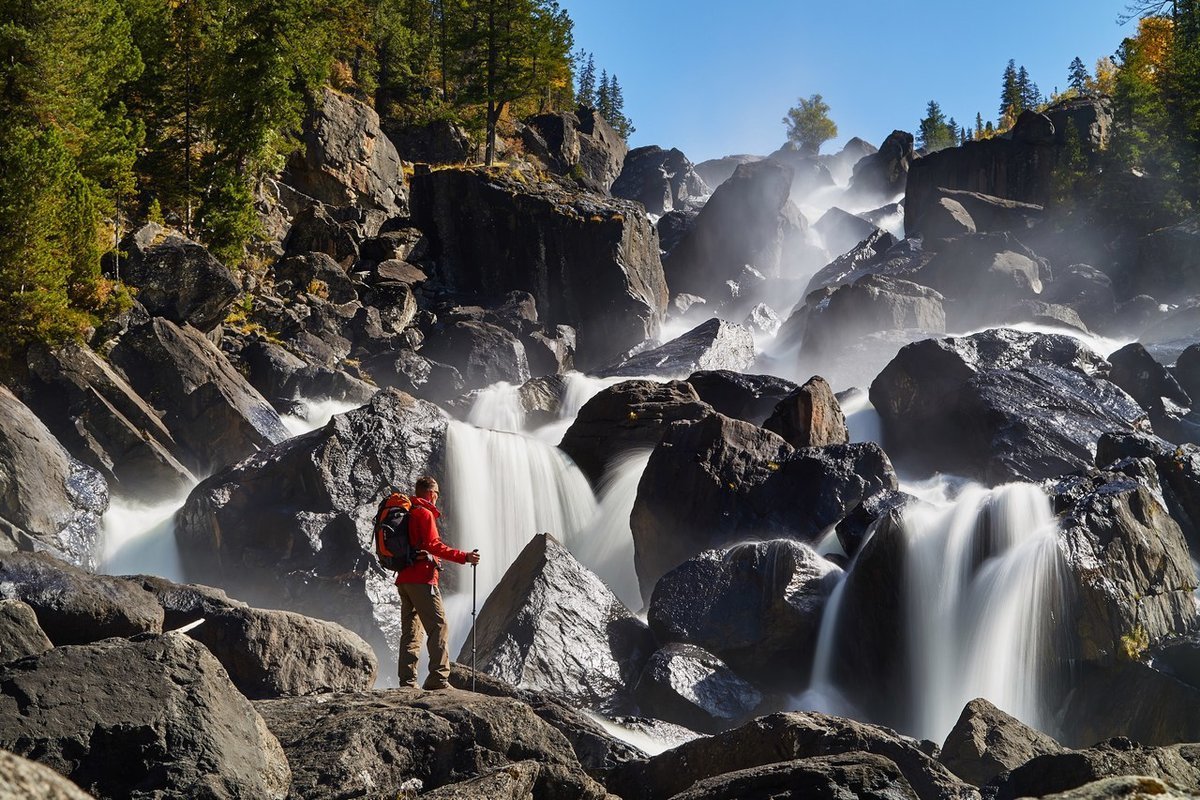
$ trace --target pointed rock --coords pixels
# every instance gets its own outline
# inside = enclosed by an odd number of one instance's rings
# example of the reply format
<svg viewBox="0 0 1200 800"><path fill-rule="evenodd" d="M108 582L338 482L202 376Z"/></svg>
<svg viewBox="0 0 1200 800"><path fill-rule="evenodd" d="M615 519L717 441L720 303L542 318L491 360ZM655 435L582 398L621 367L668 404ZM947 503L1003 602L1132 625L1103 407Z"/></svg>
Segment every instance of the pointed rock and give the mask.
<svg viewBox="0 0 1200 800"><path fill-rule="evenodd" d="M618 365L600 370L597 374L602 377L637 377L652 376L664 378L683 378L697 370L729 370L739 372L748 369L754 361L755 351L753 335L748 328L713 317L679 337L656 348L642 352Z"/></svg>
<svg viewBox="0 0 1200 800"><path fill-rule="evenodd" d="M771 416L764 422L763 427L780 435L794 447L823 447L828 445L845 444L849 443L849 435L842 410L829 384L821 376L813 376L802 386L779 403Z"/></svg>
<svg viewBox="0 0 1200 800"><path fill-rule="evenodd" d="M672 643L656 651L645 666L636 686L636 694L642 713L699 731L713 733L725 730L748 719L763 701L763 695L755 687L735 674L722 660L701 647L689 644Z"/></svg>
<svg viewBox="0 0 1200 800"><path fill-rule="evenodd" d="M33 608L20 600L7 600L0 600L0 664L5 664L29 656L40 655L54 646L40 627Z"/></svg>
<svg viewBox="0 0 1200 800"><path fill-rule="evenodd" d="M1058 742L999 709L984 699L971 700L964 708L958 721L947 737L938 758L953 772L968 783L982 787L1000 774L1019 767L1037 756L1061 752L1063 748Z"/></svg>

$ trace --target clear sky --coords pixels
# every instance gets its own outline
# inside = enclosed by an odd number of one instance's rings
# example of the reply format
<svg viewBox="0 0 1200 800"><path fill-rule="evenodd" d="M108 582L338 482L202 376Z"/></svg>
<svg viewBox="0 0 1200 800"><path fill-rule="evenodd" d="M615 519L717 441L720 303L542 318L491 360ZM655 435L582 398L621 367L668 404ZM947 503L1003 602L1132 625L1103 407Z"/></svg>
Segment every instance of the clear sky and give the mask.
<svg viewBox="0 0 1200 800"><path fill-rule="evenodd" d="M623 90L626 114L637 128L629 144L678 147L694 162L736 153L768 154L785 141L782 117L799 96L822 93L839 128L839 138L826 144L821 152L834 152L853 135L877 145L895 128L914 132L931 98L961 125L973 128L976 112L993 121L997 118L1003 69L1010 58L1025 66L1044 94L1066 87L1068 64L1078 55L1091 71L1097 58L1114 53L1122 38L1134 32L1137 23L1115 24L1127 0L927 0L907 3L857 0L559 0L575 22L575 46L594 53L597 71L615 72Z"/></svg>

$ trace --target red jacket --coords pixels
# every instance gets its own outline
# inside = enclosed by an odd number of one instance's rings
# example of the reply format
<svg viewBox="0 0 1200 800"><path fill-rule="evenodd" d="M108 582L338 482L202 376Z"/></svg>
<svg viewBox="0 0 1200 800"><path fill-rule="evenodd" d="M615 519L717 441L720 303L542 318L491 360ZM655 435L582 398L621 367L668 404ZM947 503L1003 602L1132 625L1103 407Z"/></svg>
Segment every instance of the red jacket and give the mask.
<svg viewBox="0 0 1200 800"><path fill-rule="evenodd" d="M433 504L422 498L413 498L408 524L410 544L416 549L428 551L430 558L420 560L398 572L395 580L395 584L438 584L438 572L435 561L439 558L444 558L460 564L466 564L467 553L450 547L440 540L435 520L442 514Z"/></svg>

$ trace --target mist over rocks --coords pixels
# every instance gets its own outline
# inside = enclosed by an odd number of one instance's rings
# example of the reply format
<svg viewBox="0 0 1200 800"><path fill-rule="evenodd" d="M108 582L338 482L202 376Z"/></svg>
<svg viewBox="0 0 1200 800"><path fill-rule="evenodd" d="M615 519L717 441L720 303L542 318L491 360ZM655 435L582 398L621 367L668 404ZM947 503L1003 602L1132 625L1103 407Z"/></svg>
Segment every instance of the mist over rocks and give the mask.
<svg viewBox="0 0 1200 800"><path fill-rule="evenodd" d="M632 377L652 375L668 378L682 378L696 371L711 370L741 371L749 368L754 363L755 347L751 331L744 326L726 322L718 318L712 318L678 337L658 347L638 353L616 365L599 370L597 374L602 377Z"/></svg>

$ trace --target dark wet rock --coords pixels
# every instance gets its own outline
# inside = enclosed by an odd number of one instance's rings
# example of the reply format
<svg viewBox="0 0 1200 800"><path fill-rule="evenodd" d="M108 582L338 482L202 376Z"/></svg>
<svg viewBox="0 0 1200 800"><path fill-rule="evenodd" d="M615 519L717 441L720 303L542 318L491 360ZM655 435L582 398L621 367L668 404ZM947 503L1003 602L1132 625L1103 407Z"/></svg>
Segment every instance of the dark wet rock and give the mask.
<svg viewBox="0 0 1200 800"><path fill-rule="evenodd" d="M368 401L378 388L342 371L309 364L292 354L283 347L266 340L251 340L238 354L238 362L244 367L249 382L278 410L288 409L293 414L297 399L330 399L361 404Z"/></svg>
<svg viewBox="0 0 1200 800"><path fill-rule="evenodd" d="M885 254L898 243L891 233L880 230L861 241L849 251L835 259L816 273L810 280L806 289L807 294L824 287L850 283L870 272L871 267L881 262Z"/></svg>
<svg viewBox="0 0 1200 800"><path fill-rule="evenodd" d="M645 667L636 685L636 696L643 713L700 731L713 733L728 729L749 719L762 702L763 696L753 685L740 678L719 658L703 648L689 644L671 643L654 652Z"/></svg>
<svg viewBox="0 0 1200 800"><path fill-rule="evenodd" d="M362 367L380 387L396 389L422 399L437 403L443 403L462 394L466 388L466 383L461 374L456 368L430 360L416 352L407 349L397 351L385 352L364 361Z"/></svg>
<svg viewBox="0 0 1200 800"><path fill-rule="evenodd" d="M656 224L656 230L659 236L660 249L666 258L685 237L692 228L699 214L698 210L692 207L688 207L671 210L663 215Z"/></svg>
<svg viewBox="0 0 1200 800"><path fill-rule="evenodd" d="M764 423L763 427L780 435L795 448L818 447L848 443L849 436L841 408L828 383L821 376L814 376L798 389L779 402L772 414Z"/></svg>
<svg viewBox="0 0 1200 800"><path fill-rule="evenodd" d="M709 189L695 172L692 164L682 152L674 148L666 150L654 145L632 149L626 155L620 175L611 186L612 195L643 203L648 213L659 215L686 206L688 200L709 194Z"/></svg>
<svg viewBox="0 0 1200 800"><path fill-rule="evenodd" d="M54 646L39 625L37 617L33 608L21 600L0 599L0 664L5 664L29 656L39 656Z"/></svg>
<svg viewBox="0 0 1200 800"><path fill-rule="evenodd" d="M378 392L366 406L334 417L324 428L266 449L210 477L194 490L176 517L176 536L190 581L221 586L255 606L284 609L340 623L369 641L382 663L390 663L390 647L398 638L400 620L390 575L377 566L372 540L371 525L382 486L412 487L421 474L442 474L446 417L437 407L391 389Z"/></svg>
<svg viewBox="0 0 1200 800"><path fill-rule="evenodd" d="M755 155L742 154L726 156L716 159L710 159L695 165L695 170L710 189L715 189L731 177L740 165L763 160L763 156Z"/></svg>
<svg viewBox="0 0 1200 800"><path fill-rule="evenodd" d="M560 325L544 331L535 331L521 340L528 360L530 374L536 377L560 375L573 370L577 338L576 331L569 326Z"/></svg>
<svg viewBox="0 0 1200 800"><path fill-rule="evenodd" d="M674 796L673 800L769 800L780 797L852 797L858 800L914 800L918 797L896 765L884 756L855 752L840 755L791 760L742 770L701 780L692 787Z"/></svg>
<svg viewBox="0 0 1200 800"><path fill-rule="evenodd" d="M976 233L977 229L975 222L961 203L952 198L942 197L927 210L922 220L923 226L922 235L928 239L948 239Z"/></svg>
<svg viewBox="0 0 1200 800"><path fill-rule="evenodd" d="M367 105L326 87L304 123L304 148L290 159L284 178L285 182L319 201L336 206L354 206L381 210L391 215L403 214L407 205L407 193L400 158L391 142L379 128L379 115Z"/></svg>
<svg viewBox="0 0 1200 800"><path fill-rule="evenodd" d="M534 294L543 324L571 326L579 332L577 359L580 369L594 368L657 334L669 299L659 257L657 235L638 204L541 184L532 187L507 176L479 171L447 169L414 178L414 218L428 237L438 260L440 278L452 289L491 295L517 288Z"/></svg>
<svg viewBox="0 0 1200 800"><path fill-rule="evenodd" d="M1093 463L1097 441L1104 432L1132 432L1145 426L1145 413L1115 385L1092 376L1106 367L1106 362L1072 338L1055 334L1029 334L1003 328L969 336L925 340L905 347L872 383L870 397L882 420L889 452L916 465L937 463L937 469L978 476L990 482L1055 477L1069 471L1088 467Z"/></svg>
<svg viewBox="0 0 1200 800"><path fill-rule="evenodd" d="M476 653L480 670L519 687L553 692L589 707L619 711L630 704L626 689L631 688L653 650L654 640L647 627L615 597L609 589L549 534L537 534L515 560L481 608L476 626ZM459 656L459 661L470 658L469 644Z"/></svg>
<svg viewBox="0 0 1200 800"><path fill-rule="evenodd" d="M468 160L472 155L474 148L466 131L460 126L450 120L434 120L426 123L401 125L385 119L382 123L388 138L393 144L400 158L408 161L433 164L457 164Z"/></svg>
<svg viewBox="0 0 1200 800"><path fill-rule="evenodd" d="M165 317L178 324L187 323L202 331L210 331L222 322L229 307L241 291L241 285L231 271L210 254L203 245L151 223L123 239L122 248L127 255L120 265L119 276L123 282L137 289L137 300L151 315Z"/></svg>
<svg viewBox="0 0 1200 800"><path fill-rule="evenodd" d="M767 765L782 765L800 759L866 753L881 757L894 763L917 797L926 800L978 797L977 791L962 782L910 740L887 728L816 713L786 713L762 717L739 728L682 745L643 762L633 762L623 767L608 786L627 800L666 800L705 779Z"/></svg>
<svg viewBox="0 0 1200 800"><path fill-rule="evenodd" d="M687 378L701 400L711 406L716 412L760 426L773 412L777 404L799 387L793 382L770 375L757 375L728 370L697 371Z"/></svg>
<svg viewBox="0 0 1200 800"><path fill-rule="evenodd" d="M1099 330L1110 330L1116 307L1111 279L1100 271L1086 264L1074 264L1064 267L1056 267L1053 282L1046 286L1041 296L1042 301L1072 308L1089 328Z"/></svg>
<svg viewBox="0 0 1200 800"><path fill-rule="evenodd" d="M966 782L982 787L1001 774L1018 767L1038 756L1062 752L1063 748L1053 739L999 709L985 699L979 698L967 703L954 727L948 735L938 759L953 772Z"/></svg>
<svg viewBox="0 0 1200 800"><path fill-rule="evenodd" d="M179 633L131 640L113 638L91 644L58 647L39 656L0 669L0 747L48 765L98 797L252 797L282 799L288 796L290 770L283 749L245 698L231 684L220 664L199 644Z"/></svg>
<svg viewBox="0 0 1200 800"><path fill-rule="evenodd" d="M433 790L468 780L518 762L535 761L539 768L532 795L533 800L605 800L606 792L583 772L567 741L521 701L449 689L436 692L398 689L256 702L255 706L294 764L291 798L326 800L356 793L362 796L396 796L405 790Z"/></svg>
<svg viewBox="0 0 1200 800"><path fill-rule="evenodd" d="M1076 670L1071 691L1059 714L1065 729L1063 741L1070 746L1085 747L1112 737L1127 736L1147 746L1167 746L1183 742L1196 742L1200 737L1200 689L1159 668L1160 654L1168 644L1151 649L1153 665L1123 659L1111 664L1087 663Z"/></svg>
<svg viewBox="0 0 1200 800"><path fill-rule="evenodd" d="M1059 521L1061 542L1075 587L1073 628L1078 637L1081 658L1088 660L1111 660L1121 656L1136 657L1144 648L1176 633L1191 629L1197 620L1197 610L1192 594L1198 583L1184 536L1164 506L1152 460L1120 462L1112 472L1097 470L1065 478L1053 486L1051 499Z"/></svg>
<svg viewBox="0 0 1200 800"><path fill-rule="evenodd" d="M302 295L306 293L321 296L336 303L350 302L358 299L357 293L345 270L326 253L311 252L306 254L287 257L275 263L272 267L276 291L285 294Z"/></svg>
<svg viewBox="0 0 1200 800"><path fill-rule="evenodd" d="M865 540L871 527L879 520L893 514L900 515L909 504L917 502L917 498L905 492L886 489L865 499L836 525L836 534L839 542L846 553L852 557L858 552Z"/></svg>
<svg viewBox="0 0 1200 800"><path fill-rule="evenodd" d="M812 542L864 498L884 488L896 488L896 479L886 454L874 443L795 449L777 435L748 423L713 413L697 421L671 425L654 451L641 479L631 521L635 545L635 567L645 597L664 573L704 550L723 547L748 538L783 537Z"/></svg>
<svg viewBox="0 0 1200 800"><path fill-rule="evenodd" d="M164 614L152 596L118 578L93 574L43 553L10 553L0 555L0 598L19 600L32 607L37 616L39 626L56 646L88 643L111 637L130 637L143 633L162 633Z"/></svg>
<svg viewBox="0 0 1200 800"><path fill-rule="evenodd" d="M598 482L608 462L621 453L630 450L655 447L670 424L683 420L694 421L712 413L712 409L700 399L695 389L685 381L660 383L646 380L632 380L622 382L600 392L583 405L559 446L594 483Z"/></svg>
<svg viewBox="0 0 1200 800"><path fill-rule="evenodd" d="M92 800L92 796L50 768L0 749L0 795L22 800Z"/></svg>
<svg viewBox="0 0 1200 800"><path fill-rule="evenodd" d="M671 252L664 266L671 291L693 293L708 297L716 295L724 282L734 278L743 265L750 265L766 276L778 276L787 239L801 223L789 218L787 208L792 174L789 166L773 161L760 161L739 166L733 177L718 187L697 217L689 232Z"/></svg>
<svg viewBox="0 0 1200 800"><path fill-rule="evenodd" d="M976 234L947 242L911 279L937 290L949 300L948 317L951 325L970 328L998 319L1011 304L1021 300L1035 298L1043 289L1043 282L1048 276L1048 267L1034 253L1006 234Z"/></svg>
<svg viewBox="0 0 1200 800"><path fill-rule="evenodd" d="M784 538L775 540L737 545L727 550L707 550L663 575L655 585L650 604L648 622L659 641L693 644L712 652L739 673L762 685L779 687L800 685L806 678L826 599L841 571L805 545Z"/></svg>
<svg viewBox="0 0 1200 800"><path fill-rule="evenodd" d="M863 199L891 200L904 192L910 168L915 158L913 146L914 139L912 133L896 130L887 137L877 152L864 157L855 164L850 182L850 195Z"/></svg>
<svg viewBox="0 0 1200 800"><path fill-rule="evenodd" d="M72 458L34 414L6 388L0 385L0 541L6 539L23 550L46 550L81 566L91 567L100 536L102 516L108 508L109 492L103 477L95 470Z"/></svg>
<svg viewBox="0 0 1200 800"><path fill-rule="evenodd" d="M483 322L459 321L435 328L427 337L420 353L424 358L455 367L463 377L466 388L483 388L498 381L522 384L531 377L524 346L513 334L503 328Z"/></svg>
<svg viewBox="0 0 1200 800"><path fill-rule="evenodd" d="M1195 265L1200 261L1200 217L1194 217L1171 227L1155 231L1141 240L1136 264L1119 276L1117 283L1122 295L1149 294L1164 302L1178 302L1196 291L1194 276Z"/></svg>
<svg viewBox="0 0 1200 800"><path fill-rule="evenodd" d="M748 328L713 317L677 338L656 348L642 352L617 365L600 370L598 374L603 377L630 377L653 376L667 378L682 378L698 370L720 370L741 371L751 367L755 353L753 337Z"/></svg>
<svg viewBox="0 0 1200 800"><path fill-rule="evenodd" d="M189 327L178 327L166 319L157 318L130 330L111 353L110 360L123 370L133 388L155 408L163 412L163 422L176 440L187 450L187 458L181 458L193 472L204 473L236 461L262 448L286 439L288 434L275 410L230 364L223 354L199 332Z"/></svg>
<svg viewBox="0 0 1200 800"><path fill-rule="evenodd" d="M829 209L811 228L820 235L826 249L832 254L840 255L849 252L859 244L876 235L880 231L874 224L835 206Z"/></svg>
<svg viewBox="0 0 1200 800"><path fill-rule="evenodd" d="M1191 397L1200 397L1200 344L1192 344L1180 353L1171 369L1171 374L1182 389Z"/></svg>
<svg viewBox="0 0 1200 800"><path fill-rule="evenodd" d="M55 351L42 347L32 347L27 356L30 373L30 402L39 417L73 456L99 471L115 490L118 486L125 494L146 497L177 496L194 484L195 479L176 457L181 449L157 414L107 362L81 343L69 343Z"/></svg>
<svg viewBox="0 0 1200 800"><path fill-rule="evenodd" d="M1183 798L1183 794L1178 794L1175 786L1158 778L1143 776L1123 776L1098 780L1064 792L1044 795L1042 800L1151 800L1156 797L1165 800L1175 800Z"/></svg>
<svg viewBox="0 0 1200 800"><path fill-rule="evenodd" d="M835 355L860 342L862 337L872 333L896 330L910 330L936 333L946 331L945 298L934 289L901 279L868 274L848 284L810 294L804 306L793 313L785 328L791 333L800 336L802 353L818 356Z"/></svg>
<svg viewBox="0 0 1200 800"><path fill-rule="evenodd" d="M1152 426L1157 433L1171 440L1182 440L1188 438L1182 418L1192 406L1192 399L1181 387L1169 370L1154 359L1141 344L1134 342L1110 354L1109 360L1112 365L1108 378L1131 396L1149 415Z"/></svg>
<svg viewBox="0 0 1200 800"><path fill-rule="evenodd" d="M1179 790L1190 793L1200 790L1200 746L1187 744L1161 748L1146 747L1124 738L1115 738L1086 749L1040 756L1013 770L996 783L995 797L999 800L1012 800L1025 797L1041 797L1082 787L1101 778L1134 775L1162 779Z"/></svg>
<svg viewBox="0 0 1200 800"><path fill-rule="evenodd" d="M165 612L164 627L173 629L204 620L186 634L205 645L225 668L235 686L250 700L324 692L368 689L374 684L377 668L377 659L365 641L339 625L289 612L251 608L243 603L231 600L221 591L209 587L178 585L160 578L141 577L130 580L155 596Z"/></svg>

